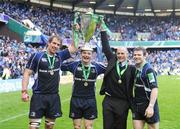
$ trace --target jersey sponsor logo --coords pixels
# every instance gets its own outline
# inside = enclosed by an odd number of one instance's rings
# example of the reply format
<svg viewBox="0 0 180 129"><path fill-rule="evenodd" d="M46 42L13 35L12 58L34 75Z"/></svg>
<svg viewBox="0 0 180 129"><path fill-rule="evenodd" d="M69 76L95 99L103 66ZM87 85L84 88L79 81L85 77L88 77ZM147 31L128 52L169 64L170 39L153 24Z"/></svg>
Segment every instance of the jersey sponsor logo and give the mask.
<svg viewBox="0 0 180 129"><path fill-rule="evenodd" d="M81 67L77 67L77 71L82 71L82 68Z"/></svg>
<svg viewBox="0 0 180 129"><path fill-rule="evenodd" d="M47 62L47 59L45 58L40 59L43 61L41 62Z"/></svg>
<svg viewBox="0 0 180 129"><path fill-rule="evenodd" d="M83 78L76 78L75 76L74 80L83 81L91 82L95 82L97 80L95 79L87 79L87 80Z"/></svg>
<svg viewBox="0 0 180 129"><path fill-rule="evenodd" d="M55 58L55 62L59 62L59 59L57 58Z"/></svg>
<svg viewBox="0 0 180 129"><path fill-rule="evenodd" d="M95 73L95 69L92 69L91 72L94 73Z"/></svg>
<svg viewBox="0 0 180 129"><path fill-rule="evenodd" d="M50 72L55 72L60 70L60 68L56 68L58 69L54 69L50 70L52 69L48 70L39 69L39 72L45 73Z"/></svg>
<svg viewBox="0 0 180 129"><path fill-rule="evenodd" d="M39 69L39 72L48 72L48 70L45 70Z"/></svg>
<svg viewBox="0 0 180 129"><path fill-rule="evenodd" d="M151 83L155 82L155 78L153 74L154 73L149 73L148 76L149 82Z"/></svg>

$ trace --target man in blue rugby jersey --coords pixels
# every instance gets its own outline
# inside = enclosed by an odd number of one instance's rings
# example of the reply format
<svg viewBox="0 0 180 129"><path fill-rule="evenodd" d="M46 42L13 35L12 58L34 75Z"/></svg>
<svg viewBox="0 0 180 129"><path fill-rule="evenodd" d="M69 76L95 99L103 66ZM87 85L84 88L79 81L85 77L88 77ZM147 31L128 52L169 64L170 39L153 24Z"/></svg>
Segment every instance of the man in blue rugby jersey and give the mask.
<svg viewBox="0 0 180 129"><path fill-rule="evenodd" d="M45 129L53 129L53 127L55 123L55 119L62 116L60 98L58 93L59 89L59 83L60 77L59 73L60 67L63 61L69 58L70 58L70 54L75 52L77 50L76 49L73 42L68 48L69 49L62 50L64 51L57 52L62 44L62 41L59 36L53 36L49 38L46 51L42 52L38 52L32 55L27 63L22 82L22 100L26 103L29 99L28 91L27 90L29 79L32 74L35 74L35 80L34 84L32 88L33 93L30 104L29 121L29 129L38 129L40 126L41 120L44 115L45 117Z"/></svg>
<svg viewBox="0 0 180 129"><path fill-rule="evenodd" d="M93 49L90 46L86 45L81 48L81 60L63 64L61 68L64 71L70 71L74 76L74 80L72 94L70 105L70 110L69 117L73 119L73 121L74 129L81 129L82 118L84 118L84 123L85 129L93 129L93 122L97 117L97 108L95 94L96 85L95 87L97 76L105 72L105 68L102 64L94 62L91 61L92 57L92 53Z"/></svg>
<svg viewBox="0 0 180 129"><path fill-rule="evenodd" d="M138 47L134 49L134 53L133 57L135 61L135 63L137 70L135 79L134 94L133 103L134 101L134 107L132 111L133 123L134 129L143 129L145 124L146 122L148 126L148 129L159 129L159 120L160 120L159 116L159 112L157 100L158 92L158 86L156 76L156 74L151 65L145 60L147 54L146 49L145 49L141 47Z"/></svg>

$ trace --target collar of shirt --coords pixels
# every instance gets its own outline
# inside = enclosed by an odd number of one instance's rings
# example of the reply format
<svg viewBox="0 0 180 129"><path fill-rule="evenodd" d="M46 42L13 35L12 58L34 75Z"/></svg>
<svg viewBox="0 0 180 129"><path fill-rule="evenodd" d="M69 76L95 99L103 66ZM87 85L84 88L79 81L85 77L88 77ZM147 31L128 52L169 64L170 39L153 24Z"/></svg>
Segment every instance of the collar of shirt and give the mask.
<svg viewBox="0 0 180 129"><path fill-rule="evenodd" d="M123 61L125 62L120 62L120 66L123 67L127 64L127 60Z"/></svg>
<svg viewBox="0 0 180 129"><path fill-rule="evenodd" d="M143 67L144 67L147 62L145 61L140 67L136 67L138 71L142 72Z"/></svg>

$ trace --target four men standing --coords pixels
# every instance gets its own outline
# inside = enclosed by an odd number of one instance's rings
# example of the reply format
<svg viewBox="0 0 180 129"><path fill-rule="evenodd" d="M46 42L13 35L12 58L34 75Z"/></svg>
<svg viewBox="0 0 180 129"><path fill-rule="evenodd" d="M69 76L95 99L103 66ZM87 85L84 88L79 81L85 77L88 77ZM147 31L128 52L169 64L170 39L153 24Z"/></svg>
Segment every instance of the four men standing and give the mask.
<svg viewBox="0 0 180 129"><path fill-rule="evenodd" d="M105 95L102 106L103 106L103 129L127 129L127 118L129 109L132 108L133 118L133 125L135 129L144 129L144 123L147 122L149 129L159 129L159 114L157 100L157 93L158 95L156 74L149 64L145 61L146 55L145 49L141 48L134 48L134 54L135 66L128 64L128 50L123 47L118 48L115 55L112 52L108 42L106 32L102 30L101 34L102 46L109 65L106 68L102 65L98 63L91 63L92 53L92 48L83 47L81 50L81 60L62 65L63 60L70 58L70 54L75 52L76 48L73 45L67 49L57 53L57 51L62 44L61 39L57 36L50 37L46 51L33 54L30 59L25 70L22 82L22 100L26 102L29 100L27 89L28 84L31 74L36 73L35 80L33 87L33 95L31 99L29 117L30 118L29 129L38 129L40 125L42 116L45 116L45 129L52 129L56 118L62 116L60 98L58 94L59 80L60 79L59 72L60 68L65 71L70 71L74 76L73 91L70 106L70 112L69 116L73 119L74 129L81 129L81 121L83 117L85 120L85 129L92 129L93 121L97 116L97 109L95 95L95 85L96 79L99 74L104 73L103 83L100 92L101 95Z"/></svg>

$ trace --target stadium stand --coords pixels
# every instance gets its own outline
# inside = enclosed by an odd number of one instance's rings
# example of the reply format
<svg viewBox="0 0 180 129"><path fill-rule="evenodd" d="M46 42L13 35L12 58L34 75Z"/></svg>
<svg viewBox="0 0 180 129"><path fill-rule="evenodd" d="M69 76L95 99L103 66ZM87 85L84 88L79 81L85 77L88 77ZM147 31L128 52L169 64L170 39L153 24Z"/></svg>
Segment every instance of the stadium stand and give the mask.
<svg viewBox="0 0 180 129"><path fill-rule="evenodd" d="M112 32L117 32L120 34L118 40L128 41L145 40L151 40L155 41L166 40L179 40L180 34L180 18L178 17L174 17L170 16L166 17L148 17L142 16L144 17L138 16L134 17L130 16L108 15L105 15L105 20L107 24ZM33 5L18 3L5 2L0 4L0 6L5 14L6 14L13 18L22 23L23 19L30 19L44 34L51 35L54 33L57 33L67 38L69 35L72 21L73 17L73 13L71 11L63 9L56 8L50 9L46 7L32 6ZM21 15L18 14L23 14Z"/></svg>
<svg viewBox="0 0 180 129"><path fill-rule="evenodd" d="M124 16L110 15L106 15L105 20L111 31L119 34L118 40L127 41L149 40L156 41L161 41L174 40L178 41L180 36L180 21L179 17L158 17L160 18L154 17L138 17ZM72 32L70 31L71 25L73 18L73 13L68 10L56 8L51 9L44 6L35 6L28 4L17 3L11 2L1 2L0 4L1 12L11 17L21 23L25 19L30 19L35 25L39 29L45 34L48 35L57 34L61 35L64 39L69 38ZM21 77L28 57L35 51L41 51L44 49L41 47L35 48L30 44L27 46L22 42L15 38L11 39L7 34L6 36L1 34L0 37L0 54L1 52L0 61L0 74L2 77L4 67L6 66L10 69L11 73L9 78L13 79ZM151 49L149 55L150 55L148 60L151 62L158 74L175 75L180 74L180 60L179 56L180 50L178 47L173 49ZM96 60L97 53L94 53L94 60ZM116 38L109 40L117 40ZM76 59L80 58L77 55Z"/></svg>

